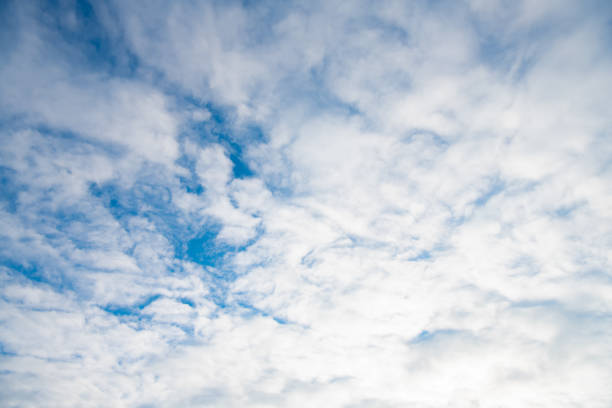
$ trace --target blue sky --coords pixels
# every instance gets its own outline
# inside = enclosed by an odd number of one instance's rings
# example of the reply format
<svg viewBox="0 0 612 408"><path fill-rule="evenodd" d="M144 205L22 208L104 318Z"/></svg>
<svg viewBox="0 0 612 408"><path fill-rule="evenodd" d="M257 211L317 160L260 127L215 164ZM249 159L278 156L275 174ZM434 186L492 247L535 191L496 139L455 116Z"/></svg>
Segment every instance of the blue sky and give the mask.
<svg viewBox="0 0 612 408"><path fill-rule="evenodd" d="M607 1L307 1L56 1L5 1L0 6L0 386L0 406L117 407L439 407L610 406L612 402L612 168L612 103L612 9Z"/></svg>

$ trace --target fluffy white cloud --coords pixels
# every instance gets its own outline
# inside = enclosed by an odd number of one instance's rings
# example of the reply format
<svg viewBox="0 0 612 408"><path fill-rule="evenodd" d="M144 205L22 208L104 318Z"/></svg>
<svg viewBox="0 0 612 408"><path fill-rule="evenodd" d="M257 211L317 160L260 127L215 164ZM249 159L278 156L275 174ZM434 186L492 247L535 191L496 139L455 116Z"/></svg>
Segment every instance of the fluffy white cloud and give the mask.
<svg viewBox="0 0 612 408"><path fill-rule="evenodd" d="M370 407L609 406L612 401L611 263L612 231L611 119L612 57L608 43L610 7L601 2L532 1L400 2L196 2L68 2L56 5L9 3L2 12L20 22L4 27L0 93L0 199L0 325L0 401L7 406L77 406Z"/></svg>

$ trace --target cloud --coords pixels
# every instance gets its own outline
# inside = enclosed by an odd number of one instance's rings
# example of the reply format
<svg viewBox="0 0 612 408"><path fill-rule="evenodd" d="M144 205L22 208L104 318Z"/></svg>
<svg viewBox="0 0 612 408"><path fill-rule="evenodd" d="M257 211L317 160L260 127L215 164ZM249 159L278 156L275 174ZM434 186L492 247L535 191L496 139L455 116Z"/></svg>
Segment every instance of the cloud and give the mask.
<svg viewBox="0 0 612 408"><path fill-rule="evenodd" d="M369 2L126 2L68 1L55 4L10 2L2 6L0 117L0 349L1 402L7 406L209 406L244 407L324 405L334 407L610 406L611 244L610 104L612 60L608 43L610 6L600 1L375 3Z"/></svg>

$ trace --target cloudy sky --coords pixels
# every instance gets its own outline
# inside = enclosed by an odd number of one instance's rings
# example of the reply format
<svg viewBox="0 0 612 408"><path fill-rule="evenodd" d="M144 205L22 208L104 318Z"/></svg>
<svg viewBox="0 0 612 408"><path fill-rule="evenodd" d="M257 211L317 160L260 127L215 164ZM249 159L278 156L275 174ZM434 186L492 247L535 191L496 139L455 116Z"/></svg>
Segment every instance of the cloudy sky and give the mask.
<svg viewBox="0 0 612 408"><path fill-rule="evenodd" d="M612 4L606 0L221 1L18 0L0 2L0 405L6 407L340 407L344 408L437 407L612 407L612 17Z"/></svg>

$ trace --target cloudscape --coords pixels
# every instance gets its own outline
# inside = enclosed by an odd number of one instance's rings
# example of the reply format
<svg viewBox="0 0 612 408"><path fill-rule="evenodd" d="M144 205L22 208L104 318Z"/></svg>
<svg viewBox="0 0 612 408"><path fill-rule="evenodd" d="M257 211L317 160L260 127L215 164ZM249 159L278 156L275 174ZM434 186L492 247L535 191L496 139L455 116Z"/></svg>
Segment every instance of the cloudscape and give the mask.
<svg viewBox="0 0 612 408"><path fill-rule="evenodd" d="M5 407L327 407L331 408L452 407L612 407L612 3L606 0L352 0L348 1L146 0L7 0L0 3L0 406Z"/></svg>

